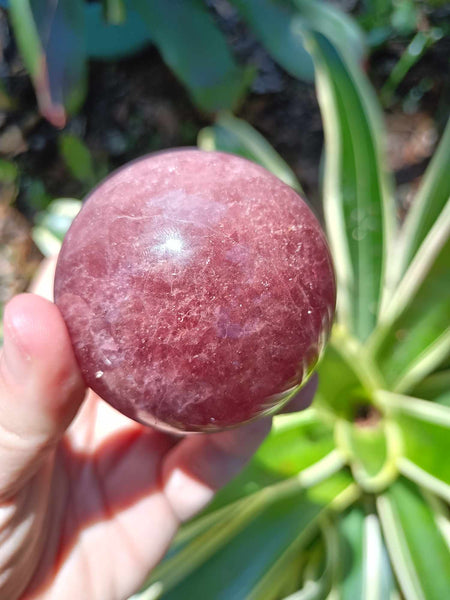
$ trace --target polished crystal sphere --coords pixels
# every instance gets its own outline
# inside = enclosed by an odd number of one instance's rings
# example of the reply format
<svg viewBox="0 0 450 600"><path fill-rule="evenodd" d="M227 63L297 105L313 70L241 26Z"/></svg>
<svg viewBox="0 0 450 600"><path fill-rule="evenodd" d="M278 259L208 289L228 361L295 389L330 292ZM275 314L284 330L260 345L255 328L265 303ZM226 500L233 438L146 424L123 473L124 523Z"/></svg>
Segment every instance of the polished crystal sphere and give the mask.
<svg viewBox="0 0 450 600"><path fill-rule="evenodd" d="M322 229L313 214L296 192L263 168L233 155L188 149L171 151L149 156L129 164L112 174L91 193L64 240L56 271L55 298L67 325L78 362L87 385L125 415L145 424L179 431L212 431L234 426L275 410L306 380L323 350L332 323L335 304L335 283L331 259Z"/></svg>

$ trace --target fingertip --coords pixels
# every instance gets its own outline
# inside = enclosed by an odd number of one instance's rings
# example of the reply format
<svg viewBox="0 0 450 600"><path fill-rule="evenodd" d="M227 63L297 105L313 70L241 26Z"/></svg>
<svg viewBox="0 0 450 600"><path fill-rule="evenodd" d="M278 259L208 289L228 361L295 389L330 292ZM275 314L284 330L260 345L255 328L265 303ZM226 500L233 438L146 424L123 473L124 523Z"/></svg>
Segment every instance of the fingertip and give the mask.
<svg viewBox="0 0 450 600"><path fill-rule="evenodd" d="M52 448L59 441L75 415L84 396L84 385L72 350L68 333L58 308L47 300L32 294L22 294L12 299L5 308L4 323L4 344L0 359L0 500L11 497L34 473Z"/></svg>
<svg viewBox="0 0 450 600"><path fill-rule="evenodd" d="M72 411L79 403L83 396L85 387L72 348L68 332L59 309L51 302L34 294L25 293L15 297L5 306L4 323L5 338L4 345L4 359L7 373L3 375L9 378L10 388L26 395L33 395L38 399L42 410L46 407L59 418L61 410L70 418Z"/></svg>
<svg viewBox="0 0 450 600"><path fill-rule="evenodd" d="M58 307L50 301L37 295L29 293L24 293L14 297L5 307L4 322L6 332L10 335L28 356L36 360L49 362L54 361L58 362L63 358L75 361L67 329Z"/></svg>

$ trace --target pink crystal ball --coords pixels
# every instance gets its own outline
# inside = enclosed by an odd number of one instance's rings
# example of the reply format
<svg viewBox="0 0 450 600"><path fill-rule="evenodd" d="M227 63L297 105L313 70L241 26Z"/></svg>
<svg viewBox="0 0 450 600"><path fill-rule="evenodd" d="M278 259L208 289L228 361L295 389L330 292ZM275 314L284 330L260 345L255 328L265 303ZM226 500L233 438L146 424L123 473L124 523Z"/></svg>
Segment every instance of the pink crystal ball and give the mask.
<svg viewBox="0 0 450 600"><path fill-rule="evenodd" d="M308 378L324 347L332 325L335 303L335 282L331 258L323 232L314 215L296 192L262 167L232 155L188 149L171 151L145 157L129 164L112 174L91 193L64 240L56 271L55 300L65 320L84 380L98 395L127 416L147 425L178 431L214 431L234 426L275 410Z"/></svg>

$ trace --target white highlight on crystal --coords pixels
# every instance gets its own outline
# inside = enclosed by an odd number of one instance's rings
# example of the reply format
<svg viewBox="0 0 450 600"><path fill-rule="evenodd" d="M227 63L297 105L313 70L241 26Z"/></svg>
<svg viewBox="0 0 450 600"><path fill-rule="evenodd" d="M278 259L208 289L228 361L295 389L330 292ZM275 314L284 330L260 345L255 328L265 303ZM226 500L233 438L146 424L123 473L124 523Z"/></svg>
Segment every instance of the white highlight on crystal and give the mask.
<svg viewBox="0 0 450 600"><path fill-rule="evenodd" d="M163 249L172 253L176 253L180 252L183 248L183 241L181 238L177 237L169 237L162 245L162 249Z"/></svg>

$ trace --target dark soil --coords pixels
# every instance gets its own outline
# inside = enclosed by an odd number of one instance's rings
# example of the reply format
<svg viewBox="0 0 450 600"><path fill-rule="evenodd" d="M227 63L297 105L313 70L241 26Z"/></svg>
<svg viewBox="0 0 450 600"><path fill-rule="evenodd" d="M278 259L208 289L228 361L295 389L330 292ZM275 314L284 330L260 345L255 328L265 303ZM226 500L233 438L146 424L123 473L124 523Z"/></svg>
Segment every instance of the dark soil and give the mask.
<svg viewBox="0 0 450 600"><path fill-rule="evenodd" d="M211 116L202 114L192 105L186 92L162 61L157 51L151 47L129 59L112 63L93 62L90 67L89 94L81 112L70 120L66 129L82 137L91 150L97 164L113 169L134 158L159 149L196 144L198 130L211 123ZM232 16L221 25L233 43L237 56L258 66L258 74L251 92L238 113L264 135L292 167L298 176L311 202L318 209L320 196L319 181L323 136L320 114L313 86L297 81L281 70L255 41L240 22L234 22ZM3 50L0 72L7 90L16 102L16 110L0 112L0 158L14 159L18 163L21 175L16 207L29 221L48 197L82 197L87 190L70 176L58 150L58 131L38 115L31 85L18 56L4 12L0 10L0 57ZM434 149L450 105L450 85L448 74L449 39L443 39L432 47L410 72L398 91L394 104L386 111L389 162L395 173L399 187L400 213L404 212ZM396 40L373 53L368 64L368 72L377 90L382 85L407 43ZM42 191L42 200L30 204L29 191L34 185ZM11 203L0 191L0 206ZM27 272L23 265L17 265L18 272ZM2 245L12 243L4 237L0 241ZM425 91L416 93L421 84ZM19 287L26 286L26 277ZM22 220L22 232L27 228Z"/></svg>

